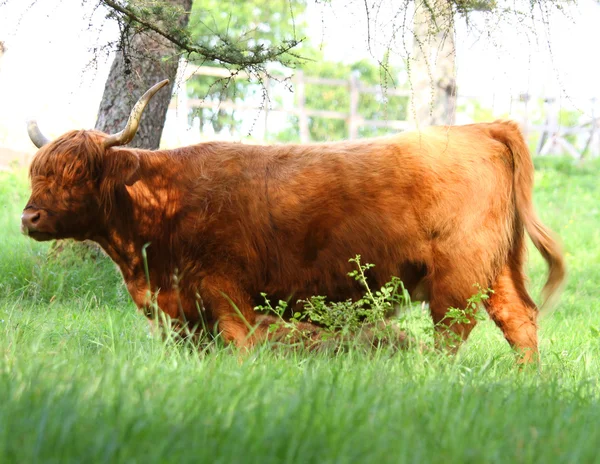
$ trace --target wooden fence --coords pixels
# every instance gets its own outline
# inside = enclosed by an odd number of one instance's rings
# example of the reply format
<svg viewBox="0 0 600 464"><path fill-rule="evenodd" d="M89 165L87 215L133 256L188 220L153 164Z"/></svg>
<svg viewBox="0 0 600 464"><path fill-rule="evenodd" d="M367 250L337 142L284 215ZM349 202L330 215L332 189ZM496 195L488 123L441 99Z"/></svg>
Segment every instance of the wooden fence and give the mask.
<svg viewBox="0 0 600 464"><path fill-rule="evenodd" d="M555 98L547 98L544 102L545 109L544 113L546 119L544 125L531 127L541 133L536 148L536 154L545 155L557 153L563 153L568 154L577 159L582 159L587 156L592 157L600 156L600 119L596 113L596 99L592 98L589 102L590 111L586 117L582 117L577 124L570 126L561 125L559 119L559 108Z"/></svg>
<svg viewBox="0 0 600 464"><path fill-rule="evenodd" d="M358 137L360 127L366 126L401 131L409 127L408 120L366 120L359 112L360 94L374 94L382 97L393 96L410 97L409 90L387 89L383 90L380 86L366 86L353 75L346 79L335 79L307 76L299 69L289 81L295 98L294 104L289 106L269 106L271 92L274 84L268 77L263 77L262 84L266 93L265 101L257 104L227 100L223 101L212 101L194 98L187 98L185 89L180 89L180 96L176 104L185 117L190 109L201 108L262 112L264 129L263 138L269 133L269 118L274 112L298 116L300 142L310 142L309 125L309 118L314 117L329 119L346 120L348 129L347 138L354 139ZM516 101L522 105L518 116L511 116L520 121L526 135L537 139L534 152L539 155L565 153L579 159L589 156L600 156L600 114L594 114L595 99L591 99L585 106L592 108L591 115L574 126L561 125L559 119L559 107L555 99L545 98L543 112L545 120L543 124L531 124L533 106L529 95L523 94L517 97ZM321 110L307 107L306 102L306 85L317 85L347 88L350 100L349 108L337 111ZM194 66L187 64L184 68L183 82L195 75L201 75L224 79L232 78L232 73L228 69L202 66ZM234 78L246 79L250 77L244 72L238 72ZM459 95L460 100L478 99Z"/></svg>
<svg viewBox="0 0 600 464"><path fill-rule="evenodd" d="M363 84L353 74L347 79L332 79L308 76L301 71L296 71L295 75L286 82L293 90L289 105L269 106L271 92L282 94L276 87L276 83L264 76L263 84L267 99L258 103L238 102L229 100L221 101L213 101L194 98L188 98L184 83L194 74L226 79L232 77L231 72L225 68L199 67L187 64L182 66L183 72L179 82L183 82L169 108L176 109L176 126L189 128L188 116L190 109L203 108L255 112L257 120L262 116L264 132L257 138L266 139L269 132L270 120L275 113L297 116L299 125L299 136L301 143L310 141L309 118L314 117L347 121L348 139L358 138L360 128L365 126L401 131L409 127L408 120L367 120L359 112L360 94L373 94L382 98L391 96L410 97L409 90L383 89L379 86L368 86ZM587 117L581 117L576 125L566 126L559 121L560 107L556 99L548 98L544 101L542 112L544 120L543 124L531 124L534 106L529 96L524 94L516 98L517 105L516 111L511 110L511 117L520 121L527 136L536 142L532 151L537 155L568 154L577 159L600 156L600 110L595 99L591 99L581 102L582 109L586 110ZM322 110L306 107L306 85L317 85L346 88L349 95L349 107L334 111ZM5 147L0 147L0 169L6 169L15 160L22 164L28 164L29 155L14 152ZM459 100L466 101L480 99L475 96L458 95ZM198 138L177 141L178 145L199 142ZM245 80L249 77L245 72L238 72L235 77Z"/></svg>
<svg viewBox="0 0 600 464"><path fill-rule="evenodd" d="M586 157L595 157L600 156L600 116L597 110L597 98L584 99L578 102L579 109L582 113L577 123L569 125L560 122L560 113L561 107L557 99L552 97L544 98L542 105L542 112L544 120L542 124L530 124L532 111L531 98L528 94L521 94L516 100L523 105L522 127L526 136L538 135L535 145L534 154L542 156L556 154L567 154L576 159L582 159Z"/></svg>
<svg viewBox="0 0 600 464"><path fill-rule="evenodd" d="M293 106L269 106L273 81L267 77L263 77L262 82L265 93L264 101L259 104L236 102L231 100L217 101L209 101L202 99L192 98L182 95L177 101L172 103L172 107L178 105L178 111L186 112L190 109L197 108L220 109L242 111L259 111L263 112L265 137L268 132L270 115L274 112L298 116L300 142L310 142L309 125L309 117L316 117L328 119L346 120L349 139L357 139L359 132L359 128L365 126L398 130L406 130L408 126L407 120L369 120L362 117L359 111L360 94L373 94L378 95L382 98L392 96L409 97L409 90L383 89L379 86L367 86L362 83L353 75L346 79L336 79L307 76L299 69L289 81L292 86L295 102ZM348 89L350 100L349 108L345 111L320 110L306 107L306 85L318 85L336 87L344 87ZM227 69L211 67L186 65L185 70L184 81L194 75L200 75L226 79L231 77L231 72ZM249 78L245 72L240 72L235 75L236 78ZM185 94L185 90L181 89L180 93Z"/></svg>

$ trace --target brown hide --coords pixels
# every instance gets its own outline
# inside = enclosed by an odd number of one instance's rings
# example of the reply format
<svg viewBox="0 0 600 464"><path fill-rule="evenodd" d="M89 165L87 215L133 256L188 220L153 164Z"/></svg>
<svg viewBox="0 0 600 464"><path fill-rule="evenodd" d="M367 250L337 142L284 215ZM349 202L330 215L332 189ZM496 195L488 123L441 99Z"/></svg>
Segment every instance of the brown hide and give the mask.
<svg viewBox="0 0 600 464"><path fill-rule="evenodd" d="M362 261L375 264L368 277L373 286L380 286L394 276L400 277L413 295L429 301L432 317L437 326L466 338L475 323L444 326L443 319L449 307L463 308L478 284L495 292L485 305L512 346L525 351L524 360L532 360L537 352L536 307L526 292L523 271L525 229L551 268L545 296L555 293L564 277L562 252L536 216L532 204L533 165L517 125L509 121L466 126L432 127L424 131L362 141L300 145L262 146L215 142L166 151L147 151L116 147L105 150L101 143L107 135L93 131L72 132L41 148L31 166L32 194L25 212L36 215L36 225L23 227L35 239L72 237L97 241L121 269L131 295L139 308L146 306L148 292L141 251L146 243L152 293L158 291L158 305L172 317L199 324L198 301L201 296L209 326L218 322L225 338L242 346L250 341L247 326L230 305L234 303L251 326L258 320L253 307L262 291L275 298L295 300L321 294L337 301L360 296L361 288L347 276L353 265L347 260L360 253Z"/></svg>

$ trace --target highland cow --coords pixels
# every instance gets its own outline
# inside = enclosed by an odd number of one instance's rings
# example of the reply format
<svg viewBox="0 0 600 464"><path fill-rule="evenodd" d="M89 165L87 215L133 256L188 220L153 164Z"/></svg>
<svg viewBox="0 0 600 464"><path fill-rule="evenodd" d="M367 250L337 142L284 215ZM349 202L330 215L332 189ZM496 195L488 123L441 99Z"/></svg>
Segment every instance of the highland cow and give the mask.
<svg viewBox="0 0 600 464"><path fill-rule="evenodd" d="M262 291L274 299L300 299L320 294L337 301L360 297L364 289L346 274L353 268L348 259L357 255L376 266L368 271L368 280L377 288L396 275L412 295L429 302L430 313L441 338L451 333L465 341L477 321L448 323L445 317L450 307L463 308L476 290L474 283L494 291L484 303L487 313L526 362L537 358L537 307L527 293L523 268L526 250L525 231L550 266L544 292L545 298L557 293L565 274L562 252L551 233L539 220L532 205L533 164L517 123L505 121L461 126L434 127L387 137L345 142L261 146L211 141L178 149L153 151L122 147L135 136L144 105L167 81L155 85L137 103L124 131L111 136L91 129L68 132L52 142L45 139L34 122L29 124L29 134L39 149L30 167L32 193L22 215L22 232L37 240L68 239L96 241L119 266L133 301L143 310L149 306L149 296L158 292L157 305L173 319L197 328L203 317L209 330L217 326L225 340L245 347L267 337L267 329L253 308ZM143 249L147 255L149 282L146 275Z"/></svg>

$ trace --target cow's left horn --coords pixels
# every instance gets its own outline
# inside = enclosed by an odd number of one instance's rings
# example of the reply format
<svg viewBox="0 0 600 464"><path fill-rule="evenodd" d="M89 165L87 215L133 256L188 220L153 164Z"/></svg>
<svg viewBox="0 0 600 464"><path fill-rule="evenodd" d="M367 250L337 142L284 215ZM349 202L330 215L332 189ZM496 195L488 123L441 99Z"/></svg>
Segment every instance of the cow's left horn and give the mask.
<svg viewBox="0 0 600 464"><path fill-rule="evenodd" d="M134 137L138 129L142 114L146 106L152 97L163 87L169 83L168 78L156 84L146 91L134 106L131 112L125 128L121 132L108 136L104 141L104 147L108 148L129 143Z"/></svg>
<svg viewBox="0 0 600 464"><path fill-rule="evenodd" d="M50 142L50 140L43 135L40 130L36 121L34 120L28 120L27 123L27 128L28 134L31 140L38 149Z"/></svg>

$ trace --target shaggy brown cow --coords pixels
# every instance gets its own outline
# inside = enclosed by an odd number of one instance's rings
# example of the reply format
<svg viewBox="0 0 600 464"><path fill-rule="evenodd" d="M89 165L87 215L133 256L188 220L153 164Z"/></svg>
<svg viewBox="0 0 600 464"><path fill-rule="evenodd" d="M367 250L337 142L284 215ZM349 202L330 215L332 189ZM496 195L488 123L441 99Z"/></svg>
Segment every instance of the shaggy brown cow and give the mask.
<svg viewBox="0 0 600 464"><path fill-rule="evenodd" d="M535 359L537 352L536 306L526 291L523 264L525 256L525 229L549 266L549 276L544 290L546 298L557 291L565 275L562 251L536 216L532 204L533 164L517 124L510 122L441 127L384 138L347 142L273 146L257 146L220 142L204 143L179 149L151 151L119 147L133 139L143 107L164 82L152 87L138 102L124 131L110 136L94 130L69 132L49 143L32 123L29 127L30 137L40 148L31 165L32 194L22 215L22 232L37 240L68 238L95 240L118 265L133 299L140 309L147 307L149 291L158 292L158 304L165 314L193 325L200 323L197 302L200 295L209 327L217 324L226 340L243 346L265 336L266 327L249 334L248 325L259 321L252 305L262 290L274 298L301 298L324 294L334 301L358 297L363 289L346 275L352 266L347 259L361 253L364 262L376 264L368 276L375 287L395 276L400 277L409 291L429 301L432 318L440 332L453 332L466 340L476 322L443 326L448 307L463 308L478 284L494 292L484 305L511 345L522 352L524 361ZM141 251L146 244L150 283L148 288ZM234 302L246 321L232 308Z"/></svg>

